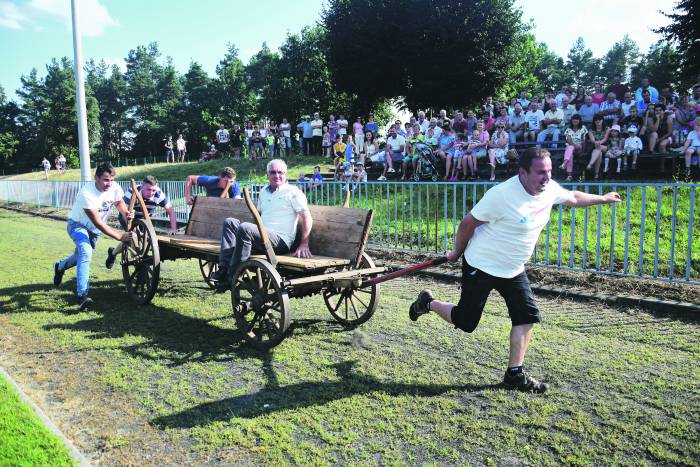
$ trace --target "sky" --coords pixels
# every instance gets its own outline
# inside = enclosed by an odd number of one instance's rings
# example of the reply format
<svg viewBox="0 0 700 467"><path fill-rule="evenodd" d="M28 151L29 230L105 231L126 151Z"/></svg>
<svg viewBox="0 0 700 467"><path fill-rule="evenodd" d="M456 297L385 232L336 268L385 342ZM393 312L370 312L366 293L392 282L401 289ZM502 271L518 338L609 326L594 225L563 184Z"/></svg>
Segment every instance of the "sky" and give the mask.
<svg viewBox="0 0 700 467"><path fill-rule="evenodd" d="M163 55L172 57L174 66L184 74L192 61L198 61L211 76L218 62L225 54L228 43L234 43L245 63L265 42L274 50L282 44L289 33L293 34L317 21L324 4L323 0L263 1L221 0L181 0L177 2L161 0L75 0L79 4L84 61L93 58L122 66L130 49L156 41ZM581 35L595 56L601 56L626 33L639 44L643 53L659 38L650 30L667 22L658 10L670 11L675 0L602 0L572 1L565 7L552 10L553 3L547 0L515 0L515 4L522 9L525 21L533 18L537 40L545 43L564 58L576 39ZM45 66L52 58L73 57L70 11L70 0L0 0L0 84L9 98L15 98L15 90L20 87L20 76L29 74L32 68L37 68L41 76L45 76ZM376 53L382 53L379 44Z"/></svg>

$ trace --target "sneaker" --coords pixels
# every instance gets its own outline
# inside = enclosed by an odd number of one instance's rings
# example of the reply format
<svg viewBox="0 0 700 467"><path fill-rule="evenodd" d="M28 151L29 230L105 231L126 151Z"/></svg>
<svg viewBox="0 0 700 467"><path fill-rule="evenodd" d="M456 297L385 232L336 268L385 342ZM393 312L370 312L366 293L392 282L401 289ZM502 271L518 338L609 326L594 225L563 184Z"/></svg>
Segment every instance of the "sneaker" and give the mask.
<svg viewBox="0 0 700 467"><path fill-rule="evenodd" d="M222 281L217 282L216 286L214 290L214 293L219 294L225 293L231 290L231 281L227 278L224 280L220 280Z"/></svg>
<svg viewBox="0 0 700 467"><path fill-rule="evenodd" d="M393 168L388 168L387 173L395 173L395 169Z"/></svg>
<svg viewBox="0 0 700 467"><path fill-rule="evenodd" d="M82 312L92 306L93 302L93 300L86 295L83 295L78 297L78 311Z"/></svg>
<svg viewBox="0 0 700 467"><path fill-rule="evenodd" d="M59 265L58 261L54 263L54 275L53 282L55 287L59 287L62 281L63 276L65 271L60 269Z"/></svg>
<svg viewBox="0 0 700 467"><path fill-rule="evenodd" d="M430 290L422 290L419 294L415 302L412 303L409 310L409 316L412 321L416 321L420 315L429 313L430 311L428 307L429 303L434 299Z"/></svg>
<svg viewBox="0 0 700 467"><path fill-rule="evenodd" d="M386 177L382 175L383 176L378 177L377 180L378 181L386 181L387 179Z"/></svg>
<svg viewBox="0 0 700 467"><path fill-rule="evenodd" d="M226 281L228 275L228 271L224 269L220 269L212 275L211 279L216 282Z"/></svg>
<svg viewBox="0 0 700 467"><path fill-rule="evenodd" d="M109 247L107 253L107 257L105 263L106 268L111 270L113 266L116 258L116 254L114 252L114 247Z"/></svg>
<svg viewBox="0 0 700 467"><path fill-rule="evenodd" d="M547 391L548 385L537 380L524 371L515 375L510 376L506 370L503 382L506 387L523 391L527 391L541 394Z"/></svg>

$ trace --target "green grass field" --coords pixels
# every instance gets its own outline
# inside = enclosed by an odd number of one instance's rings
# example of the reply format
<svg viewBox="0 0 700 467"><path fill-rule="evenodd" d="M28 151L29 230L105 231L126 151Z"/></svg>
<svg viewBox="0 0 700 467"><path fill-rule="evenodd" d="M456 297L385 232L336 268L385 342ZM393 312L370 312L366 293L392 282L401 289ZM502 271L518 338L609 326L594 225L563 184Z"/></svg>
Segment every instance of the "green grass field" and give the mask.
<svg viewBox="0 0 700 467"><path fill-rule="evenodd" d="M0 210L0 327L25 344L0 356L18 363L30 358L38 382L46 378L41 371L62 374L61 380L84 375L90 393L75 393L72 404L93 417L111 417L108 433L84 420L64 432L77 438L80 449L103 463L153 463L153 453L179 453L176 463L201 462L334 465L476 464L499 465L604 465L700 464L700 391L697 382L700 377L700 327L696 320L654 315L633 309L615 309L600 303L538 298L545 322L536 328L527 363L530 370L550 383L551 390L543 396L507 391L499 386L506 358L509 323L503 300L492 295L479 329L469 336L429 315L412 324L406 310L420 288L430 286L438 296L457 299L458 286L415 277L384 283L377 315L361 327L363 339L335 324L319 296L293 301L292 335L270 353L258 353L238 343L232 321L229 296L215 295L205 286L194 261L167 262L162 265L160 291L149 306L135 307L126 296L119 271L104 269L105 252L111 240L100 239L93 261L91 295L97 303L93 311L74 313L74 273L68 272L60 290L51 288L52 262L72 249L63 223ZM25 353L25 346L53 349L45 368ZM126 399L133 412L110 411L107 404L114 399Z"/></svg>
<svg viewBox="0 0 700 467"><path fill-rule="evenodd" d="M33 411L31 407L20 399L12 386L0 374L0 465L16 465L28 466L32 465L71 466L77 464L70 455L69 451L58 438L47 428L43 424Z"/></svg>

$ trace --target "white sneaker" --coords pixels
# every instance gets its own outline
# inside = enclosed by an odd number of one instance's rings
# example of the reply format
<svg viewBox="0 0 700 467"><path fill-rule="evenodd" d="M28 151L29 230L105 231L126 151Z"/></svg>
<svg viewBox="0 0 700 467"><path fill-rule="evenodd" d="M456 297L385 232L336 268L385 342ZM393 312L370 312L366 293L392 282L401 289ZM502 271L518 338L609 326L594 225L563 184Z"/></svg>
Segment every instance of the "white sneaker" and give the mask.
<svg viewBox="0 0 700 467"><path fill-rule="evenodd" d="M378 177L377 180L380 181L386 181L387 179L386 177L382 175L383 176Z"/></svg>
<svg viewBox="0 0 700 467"><path fill-rule="evenodd" d="M392 168L388 168L387 173L395 173L395 169Z"/></svg>

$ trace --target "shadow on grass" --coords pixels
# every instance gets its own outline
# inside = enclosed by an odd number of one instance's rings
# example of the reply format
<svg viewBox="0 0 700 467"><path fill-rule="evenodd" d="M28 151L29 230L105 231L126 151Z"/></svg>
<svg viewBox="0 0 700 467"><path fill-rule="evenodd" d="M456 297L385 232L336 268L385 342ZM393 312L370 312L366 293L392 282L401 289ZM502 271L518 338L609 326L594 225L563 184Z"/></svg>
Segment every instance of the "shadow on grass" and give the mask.
<svg viewBox="0 0 700 467"><path fill-rule="evenodd" d="M279 386L270 358L263 361L263 368L267 381L265 387L258 392L201 404L174 414L155 418L150 421L160 428L189 428L206 425L218 421L227 421L234 417L253 418L266 415L277 411L322 405L334 401L358 395L377 393L392 396L409 395L419 397L428 397L440 395L452 391L480 392L484 390L500 388L501 384L475 385L410 384L383 382L373 377L353 372L353 361L345 361L332 365L340 379L336 381L326 382L308 382Z"/></svg>

